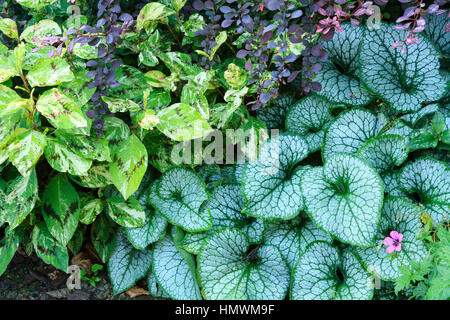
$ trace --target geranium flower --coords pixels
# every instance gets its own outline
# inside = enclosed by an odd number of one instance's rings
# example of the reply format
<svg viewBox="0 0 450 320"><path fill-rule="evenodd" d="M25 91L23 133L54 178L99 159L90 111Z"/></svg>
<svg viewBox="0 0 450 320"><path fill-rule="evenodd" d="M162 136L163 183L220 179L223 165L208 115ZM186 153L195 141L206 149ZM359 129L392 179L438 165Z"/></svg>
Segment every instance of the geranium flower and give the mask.
<svg viewBox="0 0 450 320"><path fill-rule="evenodd" d="M389 254L393 252L393 251L397 251L397 252L401 251L402 247L401 243L403 238L403 234L399 233L395 230L390 232L390 237L386 237L383 242L383 244L387 246L386 251Z"/></svg>

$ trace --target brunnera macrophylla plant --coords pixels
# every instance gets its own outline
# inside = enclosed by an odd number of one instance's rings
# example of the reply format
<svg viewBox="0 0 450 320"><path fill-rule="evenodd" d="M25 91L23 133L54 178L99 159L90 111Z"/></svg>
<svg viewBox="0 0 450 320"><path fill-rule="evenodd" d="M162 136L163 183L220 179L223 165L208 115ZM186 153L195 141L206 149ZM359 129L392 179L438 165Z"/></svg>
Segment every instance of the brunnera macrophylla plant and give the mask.
<svg viewBox="0 0 450 320"><path fill-rule="evenodd" d="M354 299L445 297L446 292L434 284L449 272L442 255L447 245L444 229L448 227L450 207L450 174L449 167L450 125L447 15L439 3L425 8L420 1L410 1L402 19L395 16L373 28L363 22L372 12L371 3L360 1L199 1L163 0L149 3L100 1L95 9L83 1L1 1L0 30L5 38L0 45L0 275L4 272L19 247L67 273L70 258L90 242L107 269L115 294L122 293L144 278L152 296L174 299ZM264 141L255 158L236 164L172 164L170 154L181 144L207 146L213 132L225 133L230 129L250 132L261 129L277 129L282 132ZM439 271L423 273L422 292L411 289L417 266L427 263ZM386 1L376 1L383 11L391 7ZM383 288L374 288L373 279L382 279ZM234 137L234 145L245 141L245 135ZM80 15L72 15L71 5L78 5Z"/></svg>

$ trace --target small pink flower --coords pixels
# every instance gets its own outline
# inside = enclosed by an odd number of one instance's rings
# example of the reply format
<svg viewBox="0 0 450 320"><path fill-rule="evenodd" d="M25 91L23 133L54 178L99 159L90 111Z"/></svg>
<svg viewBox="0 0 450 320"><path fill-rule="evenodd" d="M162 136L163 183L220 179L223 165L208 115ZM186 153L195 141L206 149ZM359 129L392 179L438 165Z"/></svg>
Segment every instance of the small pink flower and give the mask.
<svg viewBox="0 0 450 320"><path fill-rule="evenodd" d="M399 233L396 231L391 231L390 233L390 237L386 237L383 242L383 244L387 246L386 251L389 255L390 254L394 251L398 251L397 252L401 251L402 247L401 243L403 239L403 234Z"/></svg>

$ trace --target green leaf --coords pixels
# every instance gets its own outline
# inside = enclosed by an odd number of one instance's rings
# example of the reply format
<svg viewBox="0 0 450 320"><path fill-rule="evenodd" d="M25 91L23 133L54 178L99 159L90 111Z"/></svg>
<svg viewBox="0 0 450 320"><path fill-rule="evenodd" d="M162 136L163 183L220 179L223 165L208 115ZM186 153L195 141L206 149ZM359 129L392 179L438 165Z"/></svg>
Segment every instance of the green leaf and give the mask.
<svg viewBox="0 0 450 320"><path fill-rule="evenodd" d="M6 270L8 265L14 256L19 246L20 240L21 240L18 234L15 234L11 229L7 229L4 238L0 240L0 277Z"/></svg>
<svg viewBox="0 0 450 320"><path fill-rule="evenodd" d="M120 230L116 238L115 249L108 262L108 272L112 285L114 294L118 294L132 287L137 281L146 276L151 267L152 255L152 251L148 249L142 250L137 250L129 243L123 230Z"/></svg>
<svg viewBox="0 0 450 320"><path fill-rule="evenodd" d="M440 136L444 130L445 128L445 119L442 113L438 111L438 112L435 113L433 118L432 121L432 131L436 136Z"/></svg>
<svg viewBox="0 0 450 320"><path fill-rule="evenodd" d="M80 200L77 192L67 179L62 176L64 175L58 175L50 181L45 190L42 197L42 203L41 210L48 229L52 235L61 245L66 245L72 237L76 230L78 225L80 210Z"/></svg>
<svg viewBox="0 0 450 320"><path fill-rule="evenodd" d="M298 164L307 156L308 148L305 141L299 135L286 134L282 134L268 140L260 149L260 153L256 161L252 161L246 164L243 174L243 193L246 201L243 212L251 216L266 219L290 219L298 215L304 206L300 188L300 177L305 167L298 167Z"/></svg>
<svg viewBox="0 0 450 320"><path fill-rule="evenodd" d="M119 196L107 198L107 212L111 219L121 226L131 228L142 227L145 222L145 213L143 208L139 202L135 198L131 197L126 200Z"/></svg>
<svg viewBox="0 0 450 320"><path fill-rule="evenodd" d="M136 27L138 31L144 28L148 28L151 24L159 22L163 23L167 23L167 17L171 15L177 13L163 4L156 2L152 2L145 5L141 10L137 18L137 22Z"/></svg>
<svg viewBox="0 0 450 320"><path fill-rule="evenodd" d="M84 224L88 225L93 223L98 215L103 211L104 207L102 201L99 199L87 199L85 200L81 201L80 207L81 206L80 210L79 221Z"/></svg>
<svg viewBox="0 0 450 320"><path fill-rule="evenodd" d="M400 175L399 180L402 189L410 195L417 195L419 199L419 204L423 206L424 211L432 216L434 227L439 223L449 222L450 202L450 170L447 164L431 158L420 158L415 161L407 163L403 168Z"/></svg>
<svg viewBox="0 0 450 320"><path fill-rule="evenodd" d="M373 99L369 93L361 84L357 76L360 43L363 37L363 27L353 27L349 22L341 25L344 30L343 32L336 32L331 40L323 42L324 48L328 54L328 60L322 64L323 69L317 73L314 80L322 84L322 90L317 93L331 102L353 106L362 106L366 105Z"/></svg>
<svg viewBox="0 0 450 320"><path fill-rule="evenodd" d="M200 112L193 106L182 103L176 103L160 111L157 115L159 121L157 128L171 139L179 141L185 141L203 137L207 135L212 130L207 120L203 118Z"/></svg>
<svg viewBox="0 0 450 320"><path fill-rule="evenodd" d="M139 105L133 101L129 99L126 99L114 97L110 97L102 96L102 100L108 105L109 110L113 113L131 111L129 112L136 111L137 111L141 109Z"/></svg>
<svg viewBox="0 0 450 320"><path fill-rule="evenodd" d="M179 12L185 5L187 1L188 0L173 0L171 1L172 5L177 12Z"/></svg>
<svg viewBox="0 0 450 320"><path fill-rule="evenodd" d="M8 51L6 47L3 47L6 49L2 50L1 46L0 48L0 83L4 82L6 81L12 77L17 76L19 73L17 69L16 64L17 59L14 55L13 51Z"/></svg>
<svg viewBox="0 0 450 320"><path fill-rule="evenodd" d="M137 121L139 126L143 128L143 129L150 130L157 126L159 122L159 120L155 113L155 111L151 109L148 109L144 111L140 111L136 118Z"/></svg>
<svg viewBox="0 0 450 320"><path fill-rule="evenodd" d="M12 137L16 128L18 128L20 123L23 119L25 115L25 111L29 108L29 101L25 99L19 99L8 104L7 108L0 109L0 149L8 142L8 139Z"/></svg>
<svg viewBox="0 0 450 320"><path fill-rule="evenodd" d="M87 173L92 164L92 160L84 158L76 153L71 151L62 144L56 141L55 139L47 138L47 144L44 150L45 157L52 168L60 172L67 172L73 175L78 175L82 176L87 175Z"/></svg>
<svg viewBox="0 0 450 320"><path fill-rule="evenodd" d="M257 119L262 120L266 125L268 129L283 129L285 124L286 115L290 109L293 105L295 101L293 97L286 95L281 95L278 99L274 100L273 105L258 109L256 112L257 116Z"/></svg>
<svg viewBox="0 0 450 320"><path fill-rule="evenodd" d="M54 21L48 19L44 19L33 25L29 26L22 32L20 36L20 40L24 40L30 42L34 44L39 45L39 43L34 41L32 38L37 38L43 41L45 37L49 37L61 35L62 32L60 26Z"/></svg>
<svg viewBox="0 0 450 320"><path fill-rule="evenodd" d="M66 273L68 272L69 255L67 249L65 245L61 245L49 232L45 223L42 222L34 227L32 234L32 241L33 247L38 257L44 261L45 263L50 264Z"/></svg>
<svg viewBox="0 0 450 320"><path fill-rule="evenodd" d="M29 130L18 136L13 143L11 143L8 147L9 160L17 169L24 177L29 176L31 173L33 168L43 153L46 145L46 137L41 133L37 131L33 130Z"/></svg>
<svg viewBox="0 0 450 320"><path fill-rule="evenodd" d="M110 151L107 140L103 137L91 137L82 135L78 135L62 132L57 131L55 134L58 141L64 145L73 152L78 154L85 158L100 161L111 161Z"/></svg>
<svg viewBox="0 0 450 320"><path fill-rule="evenodd" d="M148 161L147 157L148 157L146 148L142 143L135 135L131 135L118 146L113 156L113 161L110 165L109 173L110 172L112 182L126 199L137 190L142 179L147 169Z"/></svg>
<svg viewBox="0 0 450 320"><path fill-rule="evenodd" d="M226 228L218 231L208 238L203 246L197 259L198 263L198 276L203 295L206 299L213 300L281 300L285 298L288 290L290 277L288 268L277 247L267 245L251 247L247 237L241 232L235 229Z"/></svg>
<svg viewBox="0 0 450 320"><path fill-rule="evenodd" d="M36 108L55 128L68 130L83 127L87 127L88 123L86 118L82 111L75 101L64 94L57 88L53 88L41 94L36 104Z"/></svg>
<svg viewBox="0 0 450 320"><path fill-rule="evenodd" d="M104 136L108 141L112 152L117 149L118 145L128 138L131 133L129 128L127 124L122 120L116 117L107 117L104 124L105 132Z"/></svg>
<svg viewBox="0 0 450 320"><path fill-rule="evenodd" d="M20 100L20 96L12 89L6 86L0 84L0 110L1 110L8 106L8 104L16 100Z"/></svg>
<svg viewBox="0 0 450 320"><path fill-rule="evenodd" d="M105 263L109 260L115 248L116 239L116 230L113 228L117 225L105 216L106 215L101 214L97 218L92 227L91 235L91 239L92 243L98 254L101 260Z"/></svg>
<svg viewBox="0 0 450 320"><path fill-rule="evenodd" d="M185 230L195 232L207 230L212 227L212 220L209 210L204 211L200 211L200 207L204 201L208 200L208 196L204 183L194 172L181 168L174 168L164 173L161 179L154 181L151 187L148 200L168 221L175 225L179 226Z"/></svg>
<svg viewBox="0 0 450 320"><path fill-rule="evenodd" d="M360 159L353 155L342 153L336 153L329 157L324 166L309 169L303 175L301 181L301 187L305 201L307 212L318 226L341 241L357 246L370 246L377 230L384 193L382 180L375 170Z"/></svg>
<svg viewBox="0 0 450 320"><path fill-rule="evenodd" d="M0 31L10 38L17 39L19 39L18 34L17 26L14 20L7 18L0 18Z"/></svg>
<svg viewBox="0 0 450 320"><path fill-rule="evenodd" d="M373 290L369 284L371 279L369 274L363 268L353 253L347 249L341 252L330 244L323 242L314 242L301 257L293 273L290 296L294 300L370 300L373 295Z"/></svg>
<svg viewBox="0 0 450 320"><path fill-rule="evenodd" d="M425 32L440 50L444 56L450 56L450 34L446 30L446 26L449 22L447 15L443 14L438 15L434 14L427 14L425 17L426 24L425 25Z"/></svg>
<svg viewBox="0 0 450 320"><path fill-rule="evenodd" d="M82 107L87 104L90 100L96 89L95 88L89 89L87 85L88 79L86 76L87 70L82 70L74 74L74 79L68 82L61 83L58 87L59 90L68 97L77 102L78 106Z"/></svg>
<svg viewBox="0 0 450 320"><path fill-rule="evenodd" d="M322 240L331 244L333 241L332 237L323 231L317 228L309 219L297 218L287 221L273 222L267 223L264 232L264 243L278 247L291 272L293 270L300 256L302 256L308 245L315 241Z"/></svg>
<svg viewBox="0 0 450 320"><path fill-rule="evenodd" d="M0 225L4 222L8 222L10 230L12 230L20 225L34 208L38 195L38 183L36 174L34 168L28 177L19 176L12 180L7 189L4 197L2 200L0 194L0 199L3 203L3 208L0 207L4 211L0 213Z"/></svg>
<svg viewBox="0 0 450 320"><path fill-rule="evenodd" d="M410 203L407 199L400 197L387 197L383 206L380 225L377 232L376 241L376 246L365 249L358 249L357 252L364 264L377 272L379 277L386 281L393 281L400 276L399 266L410 266L412 262L417 262L425 258L427 254L426 248L423 242L417 238L422 227L420 209L415 205ZM396 231L404 235L401 244L401 251L397 253L394 257L386 252L386 246L382 244L385 237L389 237L390 231Z"/></svg>
<svg viewBox="0 0 450 320"><path fill-rule="evenodd" d="M16 0L16 2L23 6L27 8L38 9L46 6L55 2L57 0Z"/></svg>
<svg viewBox="0 0 450 320"><path fill-rule="evenodd" d="M392 49L392 45L397 41L403 41L407 36L408 30L401 31L395 30L393 26L382 23L379 29L366 30L361 46L361 54L359 59L361 80L370 90L385 100L397 112L418 111L421 107L423 102L439 100L446 91L446 83L439 73L439 57L436 49L429 39L418 34L419 44L410 46L403 44L406 52L402 54L402 48Z"/></svg>
<svg viewBox="0 0 450 320"><path fill-rule="evenodd" d="M379 116L378 117L368 110L354 108L347 111L342 112L331 124L326 131L323 144L322 157L325 160L334 153L339 152L356 153L361 146L368 140L376 136L381 130L385 123L385 119Z"/></svg>
<svg viewBox="0 0 450 320"><path fill-rule="evenodd" d="M153 251L152 270L157 282L161 287L164 293L166 293L170 298L178 300L201 300L202 298L197 282L195 260L193 256L181 248L171 239L170 235L167 235L164 239L155 244Z"/></svg>
<svg viewBox="0 0 450 320"><path fill-rule="evenodd" d="M408 155L408 150L404 137L397 135L382 135L370 139L360 147L357 153L358 157L364 160L373 167L381 174L392 169L396 166L400 166L406 159Z"/></svg>
<svg viewBox="0 0 450 320"><path fill-rule="evenodd" d="M227 37L227 33L226 31L222 31L216 36L215 40L215 44L216 43L214 47L212 47L209 56L209 60L212 61L215 55L215 54L222 44L226 41Z"/></svg>
<svg viewBox="0 0 450 320"><path fill-rule="evenodd" d="M48 59L42 60L36 64L32 70L30 70L26 77L32 87L39 87L54 86L64 82L72 81L74 79L74 75L71 70L69 65L64 59L60 58L58 59Z"/></svg>
<svg viewBox="0 0 450 320"><path fill-rule="evenodd" d="M325 100L318 97L310 95L296 103L291 107L286 116L286 122L285 126L287 131L302 136L308 145L309 152L311 153L317 151L322 148L322 143L326 128L328 127L333 118L328 110L333 106Z"/></svg>
<svg viewBox="0 0 450 320"><path fill-rule="evenodd" d="M100 164L98 165L93 165L87 172L86 176L77 176L69 175L72 181L83 187L96 189L97 188L101 188L106 186L112 184L111 178L109 172L109 165L105 164Z"/></svg>
<svg viewBox="0 0 450 320"><path fill-rule="evenodd" d="M438 138L437 138L431 133L427 132L423 132L413 137L408 143L408 151L411 152L420 149L429 149L429 148L433 149L437 146L438 142Z"/></svg>

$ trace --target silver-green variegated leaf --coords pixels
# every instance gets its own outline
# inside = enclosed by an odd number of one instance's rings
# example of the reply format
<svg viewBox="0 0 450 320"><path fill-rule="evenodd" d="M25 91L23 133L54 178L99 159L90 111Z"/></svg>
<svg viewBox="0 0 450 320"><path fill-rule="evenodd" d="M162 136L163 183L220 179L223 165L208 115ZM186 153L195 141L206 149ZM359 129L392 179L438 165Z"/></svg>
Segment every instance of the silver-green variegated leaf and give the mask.
<svg viewBox="0 0 450 320"><path fill-rule="evenodd" d="M324 48L328 54L328 60L322 64L322 70L317 73L314 80L322 84L322 89L318 94L324 97L331 102L353 106L363 106L369 103L373 99L367 90L363 87L358 78L358 63L360 43L363 37L364 27L354 27L349 23L342 24L343 32L336 32L331 40L323 42Z"/></svg>
<svg viewBox="0 0 450 320"><path fill-rule="evenodd" d="M289 269L278 248L270 245L251 247L247 238L240 230L226 228L218 231L209 237L202 247L197 259L198 263L198 276L203 296L209 300L280 300L285 298L288 290L290 278Z"/></svg>
<svg viewBox="0 0 450 320"><path fill-rule="evenodd" d="M426 116L436 112L439 108L439 104L434 103L432 104L427 105L416 112L407 114L402 117L403 121L404 120L411 125L414 126L423 118Z"/></svg>
<svg viewBox="0 0 450 320"><path fill-rule="evenodd" d="M450 220L449 216L450 210L450 170L447 164L431 158L420 158L414 162L410 162L405 165L402 170L399 179L400 187L409 195L417 195L419 199L419 203L423 208L432 218L435 226L439 223L447 222Z"/></svg>
<svg viewBox="0 0 450 320"><path fill-rule="evenodd" d="M418 239L422 225L420 208L410 202L406 198L398 197L387 197L384 203L382 211L380 224L374 244L377 244L371 248L361 249L357 249L357 253L366 267L383 280L388 281L393 281L402 276L398 266L411 266L412 263L421 261L427 256L427 250L422 240ZM386 253L386 247L383 243L383 239L390 236L390 231L396 231L404 235L401 244L401 250L394 255Z"/></svg>
<svg viewBox="0 0 450 320"><path fill-rule="evenodd" d="M256 111L257 115L257 119L262 120L266 125L268 129L284 129L286 115L294 103L295 102L294 98L290 96L285 95L275 99L272 106L268 106L261 108Z"/></svg>
<svg viewBox="0 0 450 320"><path fill-rule="evenodd" d="M18 176L9 184L5 192L3 200L0 194L0 200L2 203L0 215L0 224L8 222L10 230L12 230L20 225L34 208L38 195L38 183L35 170L33 169L31 173L28 177Z"/></svg>
<svg viewBox="0 0 450 320"><path fill-rule="evenodd" d="M392 169L397 166L400 166L406 159L408 155L408 150L405 139L401 136L397 135L382 135L370 139L361 146L357 153L358 157L364 160L373 167L381 174Z"/></svg>
<svg viewBox="0 0 450 320"><path fill-rule="evenodd" d="M8 147L9 160L17 169L22 175L26 177L31 174L32 170L43 153L46 145L46 139L45 135L37 131L33 130L29 130L18 136Z"/></svg>
<svg viewBox="0 0 450 320"><path fill-rule="evenodd" d="M37 23L27 27L23 31L20 36L20 40L24 40L28 42L31 42L38 46L40 45L39 42L35 42L32 38L37 38L42 40L46 37L51 37L61 35L62 32L60 26L54 21L47 19L42 19Z"/></svg>
<svg viewBox="0 0 450 320"><path fill-rule="evenodd" d="M23 6L27 8L38 9L46 6L55 2L57 0L16 0L16 2Z"/></svg>
<svg viewBox="0 0 450 320"><path fill-rule="evenodd" d="M211 234L211 232L198 232L194 233L186 233L180 245L183 249L195 255L198 255L201 249L206 240Z"/></svg>
<svg viewBox="0 0 450 320"><path fill-rule="evenodd" d="M61 132L55 132L58 141L74 152L87 159L95 160L100 161L111 161L110 151L107 140L103 137L92 137L81 135L72 134Z"/></svg>
<svg viewBox="0 0 450 320"><path fill-rule="evenodd" d="M439 49L443 56L450 56L450 33L446 31L446 26L450 21L449 17L445 13L437 15L435 14L427 14L425 17L426 22L425 27L425 32L431 39Z"/></svg>
<svg viewBox="0 0 450 320"><path fill-rule="evenodd" d="M330 244L320 241L311 244L306 251L300 258L294 270L291 285L290 298L294 300L370 300L373 295L373 289L370 276L365 270L359 262L354 253L347 249L341 252Z"/></svg>
<svg viewBox="0 0 450 320"><path fill-rule="evenodd" d="M47 144L44 150L45 157L52 168L60 172L67 172L70 174L78 176L85 176L92 164L92 160L87 159L81 156L75 152L69 149L64 145L60 143L55 139L51 138L47 138Z"/></svg>
<svg viewBox="0 0 450 320"><path fill-rule="evenodd" d="M285 127L287 131L297 134L303 137L307 144L310 153L317 151L321 148L325 131L333 118L328 110L333 106L330 103L323 99L316 96L310 95L299 101L293 105L287 114Z"/></svg>
<svg viewBox="0 0 450 320"><path fill-rule="evenodd" d="M371 112L364 109L354 108L347 111L342 112L331 124L326 131L323 143L322 158L325 160L333 154L337 152L356 153L361 146L368 140L376 136L385 124L385 118L379 114L378 117Z"/></svg>
<svg viewBox="0 0 450 320"><path fill-rule="evenodd" d="M304 206L300 188L300 177L305 167L297 167L298 163L306 157L308 153L308 147L305 141L299 135L289 134L282 134L268 140L260 149L258 159L250 162L246 164L243 174L243 192L245 199L245 206L243 212L251 216L263 219L290 219L298 215Z"/></svg>
<svg viewBox="0 0 450 320"><path fill-rule="evenodd" d="M161 298L171 298L162 290L161 286L156 282L155 274L154 276L153 272L150 272L147 278L148 291L152 297Z"/></svg>
<svg viewBox="0 0 450 320"><path fill-rule="evenodd" d="M107 212L111 219L123 227L130 228L135 228L144 226L145 222L145 213L144 209L139 202L135 198L131 197L126 200L119 196L109 197L106 201L107 205Z"/></svg>
<svg viewBox="0 0 450 320"><path fill-rule="evenodd" d="M402 45L406 52L402 53L402 47L392 48L393 44L406 38L409 30L396 30L394 26L382 23L379 28L365 31L364 39L361 45L361 53L359 61L361 81L374 93L382 98L395 110L399 112L418 111L424 102L439 100L444 94L446 90L446 82L439 73L439 54L431 41L418 33L419 41L417 45Z"/></svg>
<svg viewBox="0 0 450 320"><path fill-rule="evenodd" d="M112 184L111 178L109 172L109 165L105 164L97 164L99 165L94 165L87 171L87 175L83 176L79 176L69 175L69 176L74 182L83 187L97 189L95 188L100 188L105 187Z"/></svg>
<svg viewBox="0 0 450 320"><path fill-rule="evenodd" d="M144 206L145 210L145 223L142 227L130 228L125 228L127 235L128 239L133 246L138 249L144 249L149 245L161 239L165 236L168 223L166 219L150 206Z"/></svg>
<svg viewBox="0 0 450 320"><path fill-rule="evenodd" d="M135 135L131 135L127 139L120 143L114 151L113 161L110 165L110 169L109 170L112 182L121 193L126 200L137 190L144 175L147 169L148 163L148 157L146 148L140 140Z"/></svg>
<svg viewBox="0 0 450 320"><path fill-rule="evenodd" d="M398 171L389 171L391 172L386 172L382 177L384 184L384 189L385 193L391 196L398 196L407 197L407 193L403 190L402 189L399 182L400 172Z"/></svg>
<svg viewBox="0 0 450 320"><path fill-rule="evenodd" d="M34 250L39 258L46 263L50 264L66 273L68 272L69 256L68 251L66 246L59 243L50 233L45 223L42 222L34 227L32 234L32 243Z"/></svg>
<svg viewBox="0 0 450 320"><path fill-rule="evenodd" d="M137 281L146 276L151 268L152 256L152 252L150 249L138 250L133 247L128 241L124 231L120 230L116 237L115 248L108 262L108 272L112 285L114 294L118 294L132 287Z"/></svg>
<svg viewBox="0 0 450 320"><path fill-rule="evenodd" d="M58 88L53 88L41 94L35 108L56 128L67 130L85 127L88 125L87 119L78 105L75 101L64 94Z"/></svg>
<svg viewBox="0 0 450 320"><path fill-rule="evenodd" d="M311 168L304 173L301 180L301 187L305 200L306 210L316 224L322 229L343 242L358 246L370 246L375 236L380 216L384 193L382 180L376 171L364 161L352 155L343 153L336 153L329 157L324 166Z"/></svg>
<svg viewBox="0 0 450 320"><path fill-rule="evenodd" d="M153 250L152 271L155 276L157 282L165 293L171 298L177 300L201 300L202 298L197 282L195 257L177 245L168 233L164 239L156 243Z"/></svg>
<svg viewBox="0 0 450 320"><path fill-rule="evenodd" d="M331 236L318 228L309 220L300 218L296 218L285 222L271 222L266 224L266 228L264 232L264 244L269 244L278 247L290 270L292 271L299 258L305 251L308 245L315 241L322 240L331 244L333 240Z"/></svg>
<svg viewBox="0 0 450 320"><path fill-rule="evenodd" d="M169 222L182 228L187 231L196 232L211 229L212 225L211 215L209 210L201 211L200 207L204 201L208 200L208 196L204 182L192 171L181 168L174 168L164 173L161 179L154 181L151 187L148 200Z"/></svg>
<svg viewBox="0 0 450 320"><path fill-rule="evenodd" d="M80 208L80 200L77 191L63 175L57 175L48 184L42 196L42 201L41 210L49 232L60 244L66 246L70 239L71 239L77 228L79 220Z"/></svg>
<svg viewBox="0 0 450 320"><path fill-rule="evenodd" d="M32 87L37 87L54 86L64 82L70 81L74 79L74 75L71 70L69 65L64 59L60 58L58 59L48 59L42 60L35 65L33 69L30 70L26 77Z"/></svg>

